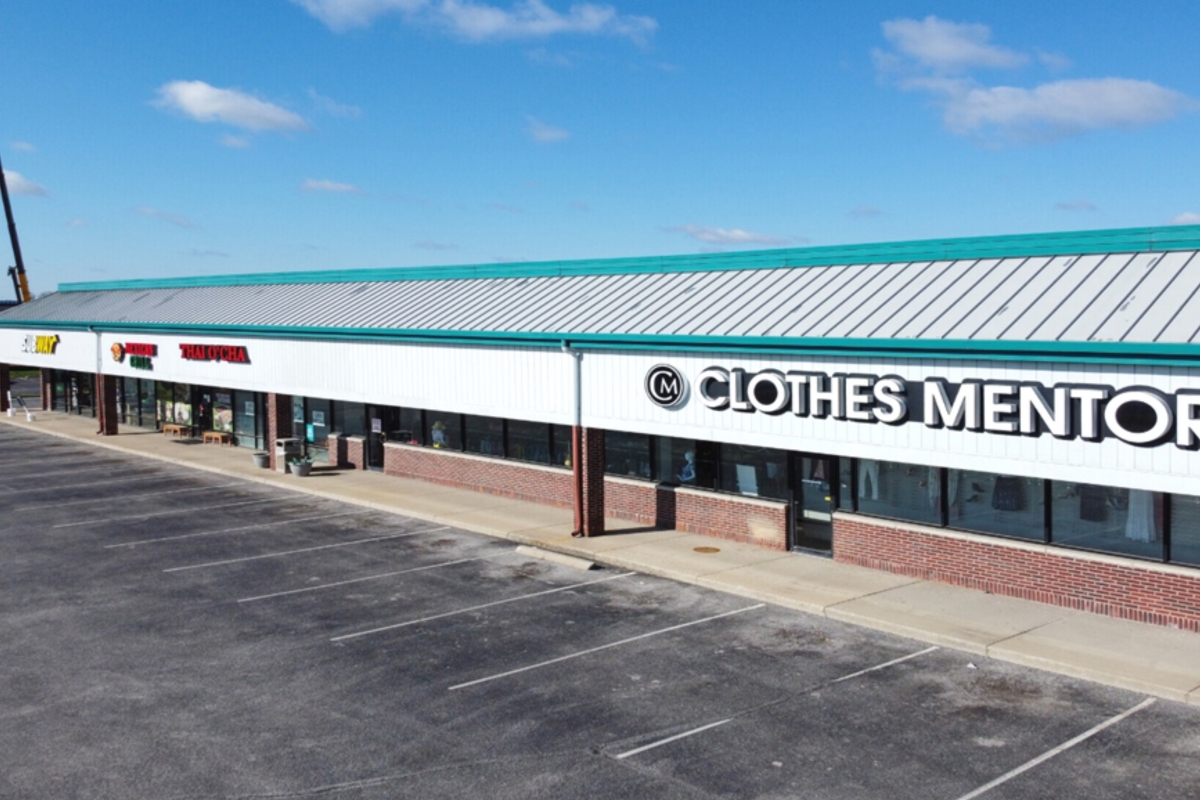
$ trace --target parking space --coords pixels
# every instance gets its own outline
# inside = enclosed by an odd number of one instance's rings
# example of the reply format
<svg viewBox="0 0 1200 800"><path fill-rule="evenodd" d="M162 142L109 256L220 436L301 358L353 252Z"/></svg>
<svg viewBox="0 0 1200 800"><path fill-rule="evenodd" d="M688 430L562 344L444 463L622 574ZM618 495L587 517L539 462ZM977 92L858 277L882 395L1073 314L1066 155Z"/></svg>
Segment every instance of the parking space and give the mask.
<svg viewBox="0 0 1200 800"><path fill-rule="evenodd" d="M43 798L459 797L876 798L1167 798L1200 796L1200 715L1192 708L997 662L648 576L615 570L581 571L516 554L514 545L427 522L105 451L8 427L0 432L0 587L0 796Z"/></svg>

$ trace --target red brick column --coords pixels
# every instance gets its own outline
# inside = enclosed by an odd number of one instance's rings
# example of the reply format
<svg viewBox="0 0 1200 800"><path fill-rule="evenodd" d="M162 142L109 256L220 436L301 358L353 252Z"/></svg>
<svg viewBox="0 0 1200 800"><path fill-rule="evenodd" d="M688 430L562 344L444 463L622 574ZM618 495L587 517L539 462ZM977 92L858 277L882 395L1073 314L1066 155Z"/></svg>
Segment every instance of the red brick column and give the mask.
<svg viewBox="0 0 1200 800"><path fill-rule="evenodd" d="M108 436L117 435L119 420L117 397L117 377L108 375L96 375L96 396L94 400L99 427L98 434Z"/></svg>
<svg viewBox="0 0 1200 800"><path fill-rule="evenodd" d="M605 431L597 429L585 428L581 430L582 454L575 454L582 468L582 535L587 537L601 535L605 532L605 483L604 478L606 458L605 453Z"/></svg>
<svg viewBox="0 0 1200 800"><path fill-rule="evenodd" d="M346 437L339 433L330 433L327 438L327 449L329 462L329 466L333 468L339 468L344 465L346 458Z"/></svg>
<svg viewBox="0 0 1200 800"><path fill-rule="evenodd" d="M0 364L0 413L5 413L10 409L9 394L11 387L10 369L8 364Z"/></svg>
<svg viewBox="0 0 1200 800"><path fill-rule="evenodd" d="M52 407L53 395L53 388L52 371L44 369L40 371L41 381L41 389L42 411L50 411Z"/></svg>
<svg viewBox="0 0 1200 800"><path fill-rule="evenodd" d="M356 469L365 470L368 468L366 461L366 441L364 437L360 436L350 436L348 437L343 437L343 441L345 449L345 465L350 466Z"/></svg>
<svg viewBox="0 0 1200 800"><path fill-rule="evenodd" d="M268 393L266 400L267 412L266 446L270 455L270 463L271 469L277 469L275 450L275 440L279 438L287 438L292 436L292 395Z"/></svg>

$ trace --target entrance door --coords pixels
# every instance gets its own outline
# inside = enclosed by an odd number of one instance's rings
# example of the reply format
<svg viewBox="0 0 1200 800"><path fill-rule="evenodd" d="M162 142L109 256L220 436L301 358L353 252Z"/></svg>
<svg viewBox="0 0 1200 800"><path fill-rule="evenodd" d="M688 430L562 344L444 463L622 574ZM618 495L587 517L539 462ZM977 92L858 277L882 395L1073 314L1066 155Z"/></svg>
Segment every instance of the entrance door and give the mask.
<svg viewBox="0 0 1200 800"><path fill-rule="evenodd" d="M383 445L387 439L388 433L398 430L400 426L400 414L399 409L392 407L367 405L366 409L367 423L367 440L366 445L367 468L377 470L382 470L384 466L384 458Z"/></svg>
<svg viewBox="0 0 1200 800"><path fill-rule="evenodd" d="M832 517L836 504L836 495L838 475L836 457L797 454L794 460L796 468L793 473L793 502L794 531L792 545L793 549L829 551L832 545Z"/></svg>

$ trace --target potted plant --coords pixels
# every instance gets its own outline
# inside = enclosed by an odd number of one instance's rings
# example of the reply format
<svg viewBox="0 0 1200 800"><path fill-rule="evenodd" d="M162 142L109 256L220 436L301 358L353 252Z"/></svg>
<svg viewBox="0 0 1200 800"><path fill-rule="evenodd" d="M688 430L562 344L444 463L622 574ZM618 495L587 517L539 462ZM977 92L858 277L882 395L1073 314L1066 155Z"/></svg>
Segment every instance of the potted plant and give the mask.
<svg viewBox="0 0 1200 800"><path fill-rule="evenodd" d="M292 474L301 477L308 476L311 472L313 462L311 457L297 457L289 460L289 464Z"/></svg>
<svg viewBox="0 0 1200 800"><path fill-rule="evenodd" d="M253 455L253 459L256 466L260 468L270 468L270 454L267 452L255 452Z"/></svg>

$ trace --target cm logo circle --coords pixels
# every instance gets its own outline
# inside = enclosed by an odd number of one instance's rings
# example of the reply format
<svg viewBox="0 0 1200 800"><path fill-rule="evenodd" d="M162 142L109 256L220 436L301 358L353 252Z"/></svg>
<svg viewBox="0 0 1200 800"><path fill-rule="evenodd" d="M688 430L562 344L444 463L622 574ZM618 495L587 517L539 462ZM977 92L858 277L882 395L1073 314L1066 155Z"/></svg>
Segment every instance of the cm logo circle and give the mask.
<svg viewBox="0 0 1200 800"><path fill-rule="evenodd" d="M650 400L661 407L670 408L678 406L686 399L688 391L687 381L677 369L668 365L660 364L652 367L648 372L645 379L645 391Z"/></svg>

